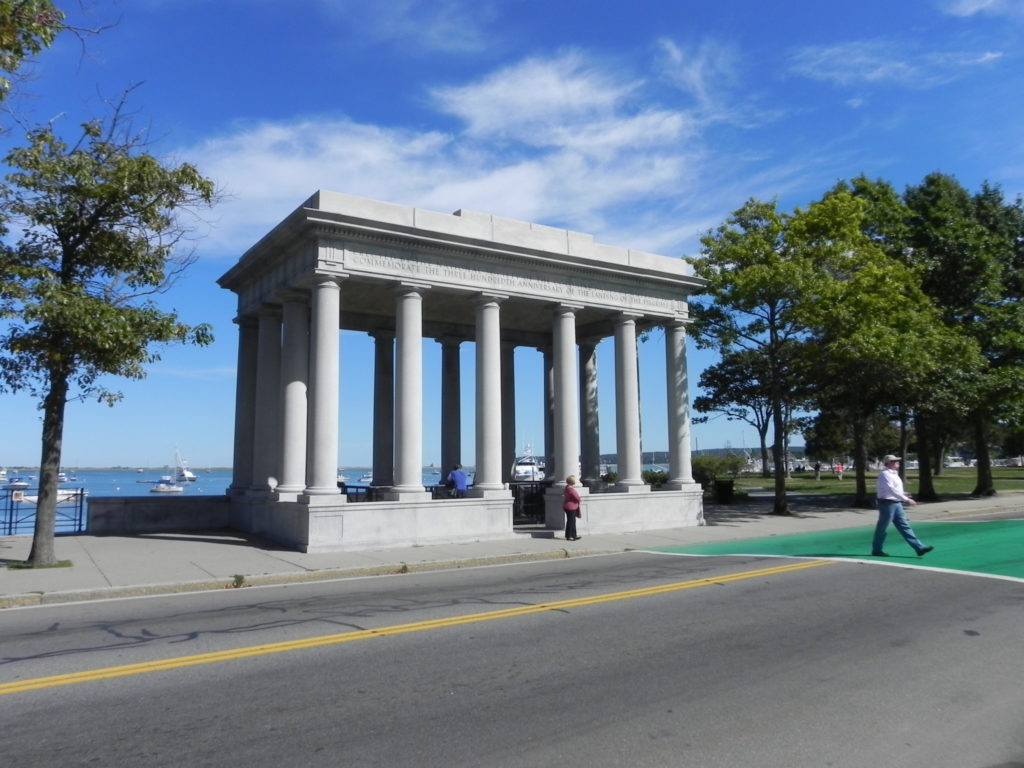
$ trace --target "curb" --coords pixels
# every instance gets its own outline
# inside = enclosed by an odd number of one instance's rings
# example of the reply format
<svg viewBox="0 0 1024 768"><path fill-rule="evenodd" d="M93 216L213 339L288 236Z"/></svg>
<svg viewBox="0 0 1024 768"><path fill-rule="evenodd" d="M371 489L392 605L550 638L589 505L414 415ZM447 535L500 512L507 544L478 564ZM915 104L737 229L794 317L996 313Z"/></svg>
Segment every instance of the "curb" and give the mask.
<svg viewBox="0 0 1024 768"><path fill-rule="evenodd" d="M133 597L145 597L263 586L274 586L391 575L399 575L524 562L565 559L599 555L615 554L632 550L625 548L598 550L561 550L541 553L528 553L414 564L403 563L353 569L329 569L291 572L277 574L245 575L237 587L233 579L202 580L198 581L53 592L37 592L0 596L0 609L31 607Z"/></svg>

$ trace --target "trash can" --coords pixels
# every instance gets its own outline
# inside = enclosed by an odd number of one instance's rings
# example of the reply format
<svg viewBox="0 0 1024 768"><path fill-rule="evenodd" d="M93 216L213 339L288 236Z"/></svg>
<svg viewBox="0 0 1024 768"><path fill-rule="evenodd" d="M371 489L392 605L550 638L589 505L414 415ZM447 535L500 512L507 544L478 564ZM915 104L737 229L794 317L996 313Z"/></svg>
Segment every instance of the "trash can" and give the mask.
<svg viewBox="0 0 1024 768"><path fill-rule="evenodd" d="M734 499L734 480L730 479L724 480L715 479L713 487L714 497L715 502L726 504L732 503Z"/></svg>

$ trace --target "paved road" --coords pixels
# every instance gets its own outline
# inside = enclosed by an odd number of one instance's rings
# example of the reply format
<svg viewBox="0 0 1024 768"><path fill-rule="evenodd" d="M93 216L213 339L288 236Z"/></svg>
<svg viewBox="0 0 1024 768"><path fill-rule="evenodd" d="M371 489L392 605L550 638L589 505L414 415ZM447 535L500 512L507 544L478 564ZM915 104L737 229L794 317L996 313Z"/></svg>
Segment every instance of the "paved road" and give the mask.
<svg viewBox="0 0 1024 768"><path fill-rule="evenodd" d="M0 630L0 721L5 723L5 751L20 766L148 765L273 766L631 766L910 768L996 766L1024 758L1019 673L1020 583L817 559L686 557L638 552L610 556L360 580L35 608L5 614Z"/></svg>

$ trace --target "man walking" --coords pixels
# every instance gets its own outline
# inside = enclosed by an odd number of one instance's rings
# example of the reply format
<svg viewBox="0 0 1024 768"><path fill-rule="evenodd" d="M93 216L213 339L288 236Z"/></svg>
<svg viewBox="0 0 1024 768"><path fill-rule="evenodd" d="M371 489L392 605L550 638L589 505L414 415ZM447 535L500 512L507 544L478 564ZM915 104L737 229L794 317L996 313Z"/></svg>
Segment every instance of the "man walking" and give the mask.
<svg viewBox="0 0 1024 768"><path fill-rule="evenodd" d="M918 503L904 492L902 480L899 475L898 468L900 461L899 457L890 454L883 458L884 469L879 473L876 483L876 499L879 515L874 534L872 548L872 556L889 556L882 550L889 523L893 524L909 545L914 549L918 556L922 556L933 550L934 546L925 546L915 535L908 521L903 508L904 502L912 506Z"/></svg>

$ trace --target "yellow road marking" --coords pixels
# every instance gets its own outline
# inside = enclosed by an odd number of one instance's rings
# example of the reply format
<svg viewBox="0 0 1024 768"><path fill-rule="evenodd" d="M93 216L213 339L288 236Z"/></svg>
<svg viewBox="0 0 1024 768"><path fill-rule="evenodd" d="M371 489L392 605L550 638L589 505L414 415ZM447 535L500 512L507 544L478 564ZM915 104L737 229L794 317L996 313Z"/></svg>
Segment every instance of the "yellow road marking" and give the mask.
<svg viewBox="0 0 1024 768"><path fill-rule="evenodd" d="M0 695L8 694L200 665L270 654L301 650L336 644L495 620L667 593L699 587L715 585L797 571L832 564L832 561L807 561L793 564L702 579L674 583L658 586L486 612L315 637L269 644L250 646L229 650L146 662L0 684Z"/></svg>

